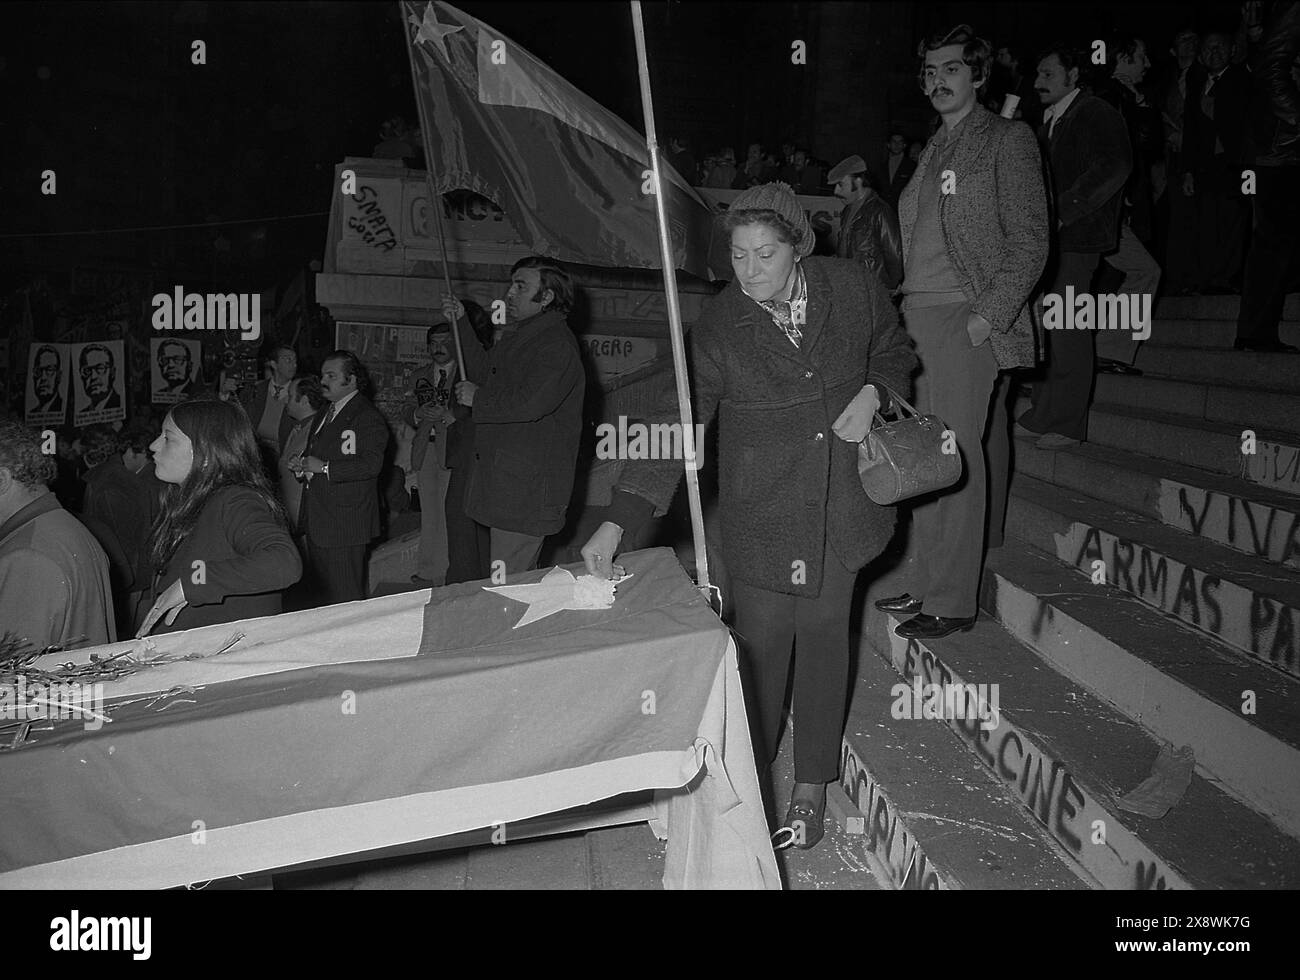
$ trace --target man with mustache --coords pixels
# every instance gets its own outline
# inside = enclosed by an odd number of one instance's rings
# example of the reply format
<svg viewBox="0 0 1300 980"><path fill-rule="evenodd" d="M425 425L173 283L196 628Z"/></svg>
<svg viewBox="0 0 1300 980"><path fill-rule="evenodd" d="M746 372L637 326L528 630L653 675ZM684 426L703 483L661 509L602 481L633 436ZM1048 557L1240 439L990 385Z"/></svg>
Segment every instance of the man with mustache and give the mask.
<svg viewBox="0 0 1300 980"><path fill-rule="evenodd" d="M895 629L905 638L936 638L974 626L983 556L986 504L985 424L999 371L1035 365L1034 335L1026 303L1043 270L1048 250L1047 203L1038 148L1030 128L998 116L979 105L978 94L988 83L993 59L990 45L965 24L945 34L936 34L919 45L920 85L942 122L922 153L915 173L900 197L899 224L903 242L902 314L907 332L915 342L922 369L916 381L916 409L937 415L952 429L967 475L960 486L918 503L913 509L914 551L906 594L878 601L878 608L898 614L916 614Z"/></svg>
<svg viewBox="0 0 1300 980"><path fill-rule="evenodd" d="M34 360L33 377L33 385L37 403L32 410L32 414L57 413L64 413L64 403L60 389L62 377L61 359L57 349L50 345L44 345L37 350Z"/></svg>
<svg viewBox="0 0 1300 980"><path fill-rule="evenodd" d="M193 370L191 354L187 345L177 340L165 340L158 346L157 357L159 372L164 384L163 391L169 394L188 395L191 389Z"/></svg>
<svg viewBox="0 0 1300 980"><path fill-rule="evenodd" d="M79 357L81 378L84 392L89 402L82 410L87 413L122 408L121 397L115 387L116 366L114 356L109 348L100 344L90 344L83 348Z"/></svg>
<svg viewBox="0 0 1300 980"><path fill-rule="evenodd" d="M1117 249L1123 193L1133 164L1125 118L1107 102L1079 88L1085 60L1082 54L1064 43L1049 47L1039 60L1035 89L1046 109L1039 139L1047 146L1055 209L1056 253L1049 293L1064 297L1071 286L1076 296L1090 292L1102 255ZM1034 383L1033 408L1020 417L1017 431L1037 436L1038 448L1057 450L1076 445L1086 438L1088 413L1094 379L1095 339L1094 330L1055 329L1049 332L1046 377Z"/></svg>
<svg viewBox="0 0 1300 980"><path fill-rule="evenodd" d="M466 515L489 530L491 564L511 576L535 568L545 536L563 529L573 484L581 434L586 378L577 341L566 319L574 304L575 288L570 275L555 261L539 256L527 256L514 264L505 301L506 322L495 329L493 343L475 380L458 379L452 388L457 402L473 410L474 444L463 504ZM444 297L443 312L449 321L458 321L466 316L464 304L453 296Z"/></svg>

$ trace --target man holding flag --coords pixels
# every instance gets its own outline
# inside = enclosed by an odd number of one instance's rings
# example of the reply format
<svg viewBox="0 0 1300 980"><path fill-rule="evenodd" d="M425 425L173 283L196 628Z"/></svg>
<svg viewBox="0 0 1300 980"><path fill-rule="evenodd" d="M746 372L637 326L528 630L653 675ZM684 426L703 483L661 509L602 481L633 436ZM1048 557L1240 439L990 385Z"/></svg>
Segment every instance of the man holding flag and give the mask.
<svg viewBox="0 0 1300 980"><path fill-rule="evenodd" d="M497 328L480 381L459 380L454 389L457 401L471 409L475 426L475 442L463 507L469 517L490 529L490 553L494 573L502 567L508 576L535 569L544 537L562 529L572 490L581 434L585 376L577 341L565 318L573 306L574 286L568 274L552 261L532 255L516 262L505 302L508 322ZM450 320L464 316L464 306L456 297L445 297L443 311Z"/></svg>

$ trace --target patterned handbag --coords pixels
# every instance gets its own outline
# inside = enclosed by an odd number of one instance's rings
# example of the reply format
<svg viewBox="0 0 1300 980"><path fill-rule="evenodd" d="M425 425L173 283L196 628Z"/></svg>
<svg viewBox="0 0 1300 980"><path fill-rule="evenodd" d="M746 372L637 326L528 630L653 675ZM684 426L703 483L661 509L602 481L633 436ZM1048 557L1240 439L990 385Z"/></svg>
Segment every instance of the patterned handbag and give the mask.
<svg viewBox="0 0 1300 980"><path fill-rule="evenodd" d="M937 415L920 415L913 406L892 390L886 388L894 406L897 419L886 423L878 411L875 416L876 424L858 446L858 471L865 492L874 503L885 505L952 486L962 475L962 464L954 436L946 438L949 429ZM944 453L945 443L952 451Z"/></svg>

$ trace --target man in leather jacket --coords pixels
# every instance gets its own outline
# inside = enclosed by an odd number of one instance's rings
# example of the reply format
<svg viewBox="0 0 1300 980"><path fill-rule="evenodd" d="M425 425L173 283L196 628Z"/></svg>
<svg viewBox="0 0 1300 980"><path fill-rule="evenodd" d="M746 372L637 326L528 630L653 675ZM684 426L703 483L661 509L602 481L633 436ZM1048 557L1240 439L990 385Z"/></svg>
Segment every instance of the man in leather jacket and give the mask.
<svg viewBox="0 0 1300 980"><path fill-rule="evenodd" d="M837 164L828 175L828 182L835 187L835 194L846 202L840 217L837 241L837 256L862 262L871 274L881 281L889 292L895 292L902 278L902 265L898 219L893 207L871 186L868 168L862 157L854 154Z"/></svg>
<svg viewBox="0 0 1300 980"><path fill-rule="evenodd" d="M1286 291L1289 264L1300 251L1300 3L1287 1L1274 3L1267 15L1261 36L1259 24L1251 25L1252 33L1262 38L1257 45L1251 44L1251 66L1255 83L1249 117L1256 185L1253 239L1246 266L1235 348L1297 353L1295 346L1280 342L1277 331Z"/></svg>

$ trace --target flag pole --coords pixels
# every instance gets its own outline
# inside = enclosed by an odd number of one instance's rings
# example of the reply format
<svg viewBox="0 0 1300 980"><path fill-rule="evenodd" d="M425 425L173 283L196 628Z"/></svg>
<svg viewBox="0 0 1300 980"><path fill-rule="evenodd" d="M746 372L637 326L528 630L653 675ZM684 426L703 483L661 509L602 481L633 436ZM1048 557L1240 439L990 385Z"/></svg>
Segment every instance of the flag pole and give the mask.
<svg viewBox="0 0 1300 980"><path fill-rule="evenodd" d="M686 480L694 543L697 587L706 592L711 589L698 476L698 447L696 446L679 301L675 277L675 266L668 228L659 161L641 5L639 0L630 0L637 52L639 77L647 144L650 158L660 245L661 262L666 295L674 368L686 461Z"/></svg>
<svg viewBox="0 0 1300 980"><path fill-rule="evenodd" d="M407 40L407 50L417 110L420 119L422 139L426 165L425 171L430 210L434 212L442 260L446 295L453 295L446 244L442 198L435 191L434 156L432 142L432 136L419 90L419 85L413 51L414 46L410 33L410 25L405 19L405 11L402 2L398 0L399 14ZM452 331L460 378L469 381L461 343L458 317L453 317Z"/></svg>

